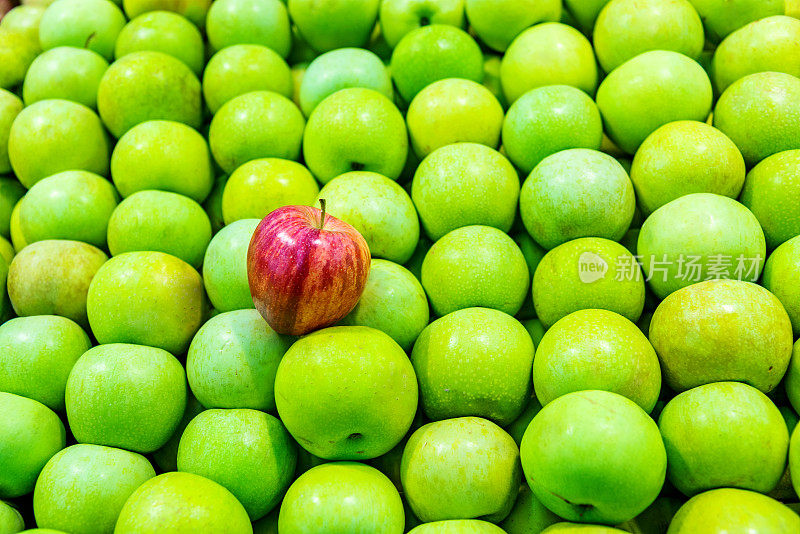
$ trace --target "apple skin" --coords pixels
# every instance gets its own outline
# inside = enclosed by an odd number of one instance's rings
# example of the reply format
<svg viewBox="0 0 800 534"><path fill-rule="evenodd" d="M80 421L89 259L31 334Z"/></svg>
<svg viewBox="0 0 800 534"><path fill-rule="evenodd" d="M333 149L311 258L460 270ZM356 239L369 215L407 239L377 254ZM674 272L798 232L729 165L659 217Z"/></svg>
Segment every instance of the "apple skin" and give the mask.
<svg viewBox="0 0 800 534"><path fill-rule="evenodd" d="M23 531L25 527L24 519L18 510L7 503L0 501L0 528L4 532L10 533L10 534Z"/></svg>
<svg viewBox="0 0 800 534"><path fill-rule="evenodd" d="M217 0L211 4L206 19L206 30L212 51L218 51L229 46L240 44L258 44L272 49L282 57L286 59L292 46L291 25L286 7L280 0Z"/></svg>
<svg viewBox="0 0 800 534"><path fill-rule="evenodd" d="M203 280L208 297L214 308L220 312L251 308L255 307L250 292L247 270L247 255L250 241L260 221L256 219L241 219L223 227L215 234L206 250L203 262Z"/></svg>
<svg viewBox="0 0 800 534"><path fill-rule="evenodd" d="M123 27L116 41L115 48L115 58L119 59L130 53L147 50L161 52L172 56L180 60L193 71L196 76L201 76L205 63L205 50L201 34L197 27L183 16L167 11L154 11L142 14L133 19Z"/></svg>
<svg viewBox="0 0 800 534"><path fill-rule="evenodd" d="M409 534L501 534L506 531L493 524L486 521L466 519L468 520L451 520L437 521L420 525L409 531Z"/></svg>
<svg viewBox="0 0 800 534"><path fill-rule="evenodd" d="M40 315L28 317L17 317L0 325L0 347L3 357L0 361L0 390L24 396L40 402L55 411L63 412L66 382L73 365L81 355L92 346L88 336L80 326L67 318L50 315Z"/></svg>
<svg viewBox="0 0 800 534"><path fill-rule="evenodd" d="M197 400L189 389L187 392L187 399L185 411L178 425L169 440L161 447L149 455L162 472L177 471L177 455L180 439L186 427L190 421L205 409Z"/></svg>
<svg viewBox="0 0 800 534"><path fill-rule="evenodd" d="M558 522L541 531L542 534L613 534L627 531L608 526L603 525L585 524L565 522Z"/></svg>
<svg viewBox="0 0 800 534"><path fill-rule="evenodd" d="M114 44L126 21L124 14L114 3L104 0L62 0L56 5L48 6L40 21L39 34L42 49L47 50L60 46L68 46L93 50L109 61L113 58Z"/></svg>
<svg viewBox="0 0 800 534"><path fill-rule="evenodd" d="M187 378L192 391L202 405L208 408L246 408L265 411L275 411L274 383L277 369L282 357L295 339L280 335L271 330L255 309L223 312L213 317L201 327L190 345L186 361Z"/></svg>
<svg viewBox="0 0 800 534"><path fill-rule="evenodd" d="M376 23L380 0L291 0L287 2L289 14L298 31L315 51L322 52L347 47L361 47L366 44Z"/></svg>
<svg viewBox="0 0 800 534"><path fill-rule="evenodd" d="M409 429L417 408L418 390L414 369L403 350L385 333L368 327L343 326L324 329L302 338L292 345L281 360L275 380L275 402L282 421L301 446L316 456L330 460L365 460L385 454L400 441Z"/></svg>
<svg viewBox="0 0 800 534"><path fill-rule="evenodd" d="M336 462L317 466L304 473L294 481L287 492L281 505L277 530L282 534L311 534L368 532L374 534L401 534L404 530L404 513L401 498L391 481L378 470L363 464L352 462Z"/></svg>
<svg viewBox="0 0 800 534"><path fill-rule="evenodd" d="M788 314L791 321L795 337L800 336L800 287L794 281L800 279L800 235L788 240L777 248L768 258L763 272L762 285L776 296Z"/></svg>
<svg viewBox="0 0 800 534"><path fill-rule="evenodd" d="M528 534L532 532L540 532L552 525L562 520L548 509L535 497L526 484L522 484L513 508L510 513L500 524L504 532L508 534Z"/></svg>
<svg viewBox="0 0 800 534"><path fill-rule="evenodd" d="M0 88L10 90L14 89L23 82L28 68L39 52L39 43L22 30L6 30L0 32L0 69Z"/></svg>
<svg viewBox="0 0 800 534"><path fill-rule="evenodd" d="M33 491L37 477L49 459L65 446L65 428L57 414L37 401L6 392L0 392L0 410L5 415L0 421L0 445L3 451L4 468L0 473L0 498L6 499L25 495Z"/></svg>
<svg viewBox="0 0 800 534"><path fill-rule="evenodd" d="M473 30L482 41L490 47L497 51L504 52L517 35L526 29L537 24L545 22L560 22L563 7L559 0L547 0L543 1L527 0L466 0L465 6L467 18Z"/></svg>
<svg viewBox="0 0 800 534"><path fill-rule="evenodd" d="M787 534L798 531L800 527L800 517L788 507L777 501L759 493L733 488L723 488L705 492L693 497L680 508L669 527L668 534L713 534L721 532L765 532Z"/></svg>
<svg viewBox="0 0 800 534"><path fill-rule="evenodd" d="M152 11L168 11L177 13L184 16L199 28L203 30L206 20L206 16L212 0L122 0L121 3L128 18L133 19L144 13ZM115 0L119 4L119 0Z"/></svg>
<svg viewBox="0 0 800 534"><path fill-rule="evenodd" d="M17 2L12 0L11 6L17 5L0 17L0 29L20 32L26 34L29 40L38 43L39 37L39 27L41 19L46 8L39 5L18 5Z"/></svg>
<svg viewBox="0 0 800 534"><path fill-rule="evenodd" d="M220 231L225 224L222 213L222 197L228 176L222 174L215 179L214 184L210 193L202 203L204 209L208 216L212 226L212 233L215 234Z"/></svg>
<svg viewBox="0 0 800 534"><path fill-rule="evenodd" d="M0 88L0 174L6 174L11 172L12 168L9 160L8 145L9 135L13 122L24 106L21 100L13 93L4 89ZM7 230L3 235L8 235Z"/></svg>
<svg viewBox="0 0 800 534"><path fill-rule="evenodd" d="M380 5L379 18L381 31L388 45L393 49L406 34L422 26L432 24L443 24L450 25L460 28L464 26L464 0L383 0Z"/></svg>
<svg viewBox="0 0 800 534"><path fill-rule="evenodd" d="M658 498L643 512L634 518L617 526L624 531L633 532L643 534L662 534L666 532L673 518L680 507L684 504L685 499L676 497L663 495Z"/></svg>
<svg viewBox="0 0 800 534"><path fill-rule="evenodd" d="M118 515L129 496L142 484L156 475L149 461L142 455L121 449L89 444L76 444L64 449L52 457L45 466L37 481L33 497L33 506L36 523L40 528L50 528L74 533L113 532Z"/></svg>
<svg viewBox="0 0 800 534"><path fill-rule="evenodd" d="M562 13L562 19L569 14L575 22L574 26L588 36L591 35L597 17L602 9L610 0L564 0L564 9Z"/></svg>
<svg viewBox="0 0 800 534"><path fill-rule="evenodd" d="M114 532L118 534L146 534L204 532L224 532L230 534L252 534L252 527L245 509L229 491L220 485L204 477L189 473L171 472L154 477L137 488L126 502L121 511Z"/></svg>
<svg viewBox="0 0 800 534"><path fill-rule="evenodd" d="M251 239L247 255L247 268L250 290L256 308L275 331L282 334L299 335L334 324L350 312L356 304L365 286L370 266L370 251L364 238L350 225L315 208L306 206L287 206L273 211L260 222Z"/></svg>
<svg viewBox="0 0 800 534"><path fill-rule="evenodd" d="M520 450L524 472L533 493L542 503L559 516L571 521L616 524L633 518L646 509L657 497L664 483L667 466L667 456L656 423L634 402L618 394L604 391L590 390L569 393L552 401L534 417L525 433Z"/></svg>
<svg viewBox="0 0 800 534"><path fill-rule="evenodd" d="M785 5L789 3L782 0L690 0L702 19L709 40L713 43L717 43L736 30L754 21L776 15L784 15Z"/></svg>
<svg viewBox="0 0 800 534"><path fill-rule="evenodd" d="M106 59L92 50L69 47L58 47L43 52L33 61L26 75L22 94L27 105L43 100L58 99L73 101L95 110L97 103L97 93L100 81L109 65Z"/></svg>

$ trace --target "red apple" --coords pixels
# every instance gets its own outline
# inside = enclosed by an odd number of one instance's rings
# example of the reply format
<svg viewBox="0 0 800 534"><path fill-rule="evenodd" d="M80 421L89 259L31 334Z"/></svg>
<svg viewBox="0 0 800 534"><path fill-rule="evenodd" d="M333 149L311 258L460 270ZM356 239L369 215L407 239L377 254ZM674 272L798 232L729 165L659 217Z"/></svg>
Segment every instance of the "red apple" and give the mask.
<svg viewBox="0 0 800 534"><path fill-rule="evenodd" d="M332 325L346 316L356 305L364 289L370 268L370 252L366 241L353 226L325 213L325 202L321 199L322 210L308 206L287 206L274 210L260 222L250 241L247 258L247 266L250 291L256 308L273 329L280 334L300 335Z"/></svg>

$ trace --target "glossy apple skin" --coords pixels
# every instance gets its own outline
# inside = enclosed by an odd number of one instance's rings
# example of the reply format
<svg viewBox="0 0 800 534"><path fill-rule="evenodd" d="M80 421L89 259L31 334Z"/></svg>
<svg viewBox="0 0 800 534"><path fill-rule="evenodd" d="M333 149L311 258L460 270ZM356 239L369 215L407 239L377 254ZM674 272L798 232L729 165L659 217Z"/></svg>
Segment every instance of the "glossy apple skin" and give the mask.
<svg viewBox="0 0 800 534"><path fill-rule="evenodd" d="M251 238L247 258L247 267L250 290L256 308L275 331L282 334L299 335L334 324L348 314L356 305L365 287L370 265L370 252L366 241L353 226L326 214L321 226L322 211L316 208L305 206L286 206L272 212L262 220Z"/></svg>

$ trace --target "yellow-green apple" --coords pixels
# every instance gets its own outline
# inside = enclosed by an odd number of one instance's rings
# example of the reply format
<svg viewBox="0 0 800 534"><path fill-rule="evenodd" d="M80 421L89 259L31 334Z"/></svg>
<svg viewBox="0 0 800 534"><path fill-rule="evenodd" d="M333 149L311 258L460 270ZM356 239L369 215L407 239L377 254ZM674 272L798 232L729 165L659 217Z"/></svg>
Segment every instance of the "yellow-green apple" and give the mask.
<svg viewBox="0 0 800 534"><path fill-rule="evenodd" d="M409 534L501 534L505 532L504 530L490 522L475 519L457 520L449 520L437 521L421 524L409 531Z"/></svg>
<svg viewBox="0 0 800 534"><path fill-rule="evenodd" d="M528 534L531 532L540 532L549 526L562 520L543 505L531 491L525 482L521 487L513 508L509 515L499 524L507 534Z"/></svg>
<svg viewBox="0 0 800 534"><path fill-rule="evenodd" d="M383 0L380 5L379 18L381 31L388 45L393 49L406 34L420 27L435 24L446 24L461 28L464 23L464 0Z"/></svg>
<svg viewBox="0 0 800 534"><path fill-rule="evenodd" d="M762 285L776 296L787 312L791 321L795 337L800 336L800 285L794 282L800 278L800 233L798 236L788 240L773 251L765 265L762 281Z"/></svg>
<svg viewBox="0 0 800 534"><path fill-rule="evenodd" d="M777 0L690 0L702 19L709 40L713 43L717 43L736 30L756 20L777 15L783 15L791 1Z"/></svg>
<svg viewBox="0 0 800 534"><path fill-rule="evenodd" d="M289 14L298 31L315 51L324 52L339 48L350 47L362 47L366 44L376 23L380 0L290 0L287 2Z"/></svg>
<svg viewBox="0 0 800 534"><path fill-rule="evenodd" d="M211 49L217 51L229 46L240 44L258 44L272 49L282 57L287 57L292 46L291 22L285 4L279 0L217 0L210 5L206 19L206 31Z"/></svg>
<svg viewBox="0 0 800 534"><path fill-rule="evenodd" d="M25 77L22 94L27 105L43 100L54 99L64 99L82 104L95 110L97 103L97 94L100 81L109 65L106 59L92 50L70 47L57 47L44 52L33 61Z"/></svg>
<svg viewBox="0 0 800 534"><path fill-rule="evenodd" d="M206 59L202 35L196 26L181 15L167 11L151 11L138 16L125 25L118 36L115 46L115 55L117 59L134 52L147 50L161 52L172 56L180 60L198 76L202 74Z"/></svg>
<svg viewBox="0 0 800 534"><path fill-rule="evenodd" d="M115 42L126 21L124 14L115 3L104 0L61 0L46 8L39 25L39 39L43 50L47 50L60 46L67 46L90 49L111 60L113 56Z"/></svg>
<svg viewBox="0 0 800 534"><path fill-rule="evenodd" d="M123 1L116 0L117 4L121 3L128 18L132 19L144 13L152 11L169 11L177 13L187 18L201 29L205 26L206 16L212 0L121 0Z"/></svg>
<svg viewBox="0 0 800 534"><path fill-rule="evenodd" d="M501 52L505 51L516 36L529 27L544 22L559 22L562 14L562 3L558 0L466 0L465 5L466 15L471 27L480 39L491 48Z"/></svg>

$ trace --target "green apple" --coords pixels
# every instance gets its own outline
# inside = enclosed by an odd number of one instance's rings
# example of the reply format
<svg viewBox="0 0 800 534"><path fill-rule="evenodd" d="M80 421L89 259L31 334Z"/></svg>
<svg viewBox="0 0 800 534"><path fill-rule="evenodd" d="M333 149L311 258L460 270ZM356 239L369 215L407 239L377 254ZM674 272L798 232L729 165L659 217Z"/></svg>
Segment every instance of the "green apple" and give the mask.
<svg viewBox="0 0 800 534"><path fill-rule="evenodd" d="M792 75L778 72L762 72L744 76L729 86L717 101L713 117L713 124L730 138L740 150L747 164L752 167L767 157L779 152L798 148L800 144L800 79Z"/></svg>
<svg viewBox="0 0 800 534"><path fill-rule="evenodd" d="M450 25L460 28L464 26L464 0L438 0L434 2L430 0L383 0L380 5L379 18L381 32L389 46L394 48L406 34L420 27L435 24Z"/></svg>
<svg viewBox="0 0 800 534"><path fill-rule="evenodd" d="M783 15L785 10L785 4L790 4L791 0L786 1L782 0L690 0L703 21L708 38L713 44L722 40L731 33L753 21L776 15Z"/></svg>
<svg viewBox="0 0 800 534"><path fill-rule="evenodd" d="M222 197L228 177L224 174L219 176L215 179L213 188L202 204L208 216L212 226L212 233L217 234L225 224L222 212Z"/></svg>
<svg viewBox="0 0 800 534"><path fill-rule="evenodd" d="M39 5L18 5L5 14L0 21L0 30L9 31L15 31L23 33L32 41L38 43L39 37L39 28L40 22L46 7Z"/></svg>
<svg viewBox="0 0 800 534"><path fill-rule="evenodd" d="M97 93L100 81L108 66L108 62L102 56L91 50L64 46L51 49L44 52L33 61L25 77L22 94L27 105L43 100L60 99L72 101L94 109L97 104Z"/></svg>
<svg viewBox="0 0 800 534"><path fill-rule="evenodd" d="M339 48L350 47L361 47L366 45L377 19L380 0L290 0L287 2L289 14L298 31L315 51L324 52Z"/></svg>
<svg viewBox="0 0 800 534"><path fill-rule="evenodd" d="M108 258L100 249L85 243L66 240L44 240L31 244L18 252L9 266L7 288L11 303L17 315L21 316L44 315L59 315L72 320L84 327L88 325L87 316L87 293L91 282L96 273Z"/></svg>
<svg viewBox="0 0 800 534"><path fill-rule="evenodd" d="M184 17L175 13L164 11L151 11L138 16L125 25L118 36L115 47L115 57L119 59L130 53L142 51L155 51L170 55L180 60L198 76L202 73L205 63L205 51L202 37L198 28Z"/></svg>
<svg viewBox="0 0 800 534"><path fill-rule="evenodd" d="M229 46L239 44L258 44L270 48L284 58L288 55L292 45L291 26L286 6L279 0L217 0L210 5L206 21L206 31L211 49L217 51Z"/></svg>
<svg viewBox="0 0 800 534"><path fill-rule="evenodd" d="M36 480L48 460L65 446L65 428L57 414L38 401L5 392L0 392L0 413L5 414L0 420L0 452L2 456L3 468L0 472L0 499L12 498L25 495L33 491Z"/></svg>
<svg viewBox="0 0 800 534"><path fill-rule="evenodd" d="M679 120L705 121L711 109L712 89L708 76L701 66L689 57L674 51L656 50L643 53L625 62L608 75L598 87L596 101L603 118L606 131L615 144L626 153L633 154L650 134L664 124Z"/></svg>
<svg viewBox="0 0 800 534"><path fill-rule="evenodd" d="M164 445L152 453L150 455L157 466L164 472L177 471L177 455L180 439L185 429L188 425L190 421L205 409L197 400L190 390L187 390L187 397L186 408L180 421L172 435Z"/></svg>
<svg viewBox="0 0 800 534"><path fill-rule="evenodd" d="M247 271L247 252L251 238L260 221L259 219L241 219L223 227L211 240L205 254L202 273L206 291L210 302L216 310L222 312L255 307L250 293Z"/></svg>
<svg viewBox="0 0 800 534"><path fill-rule="evenodd" d="M313 454L325 459L338 460L374 458L387 452L401 440L409 428L417 408L418 390L414 370L403 349L386 334L378 330L360 326L343 326L323 329L303 337L292 345L281 360L275 380L275 402L282 421L301 446Z"/></svg>
<svg viewBox="0 0 800 534"><path fill-rule="evenodd" d="M423 228L430 239L436 241L455 229L470 225L484 225L494 227L506 233L510 230L516 215L520 188L518 174L511 164L503 155L491 148L477 143L457 143L439 148L424 159L415 172L411 190L411 196L419 213Z"/></svg>
<svg viewBox="0 0 800 534"><path fill-rule="evenodd" d="M89 338L80 326L67 318L50 315L14 318L0 325L0 353L4 354L0 362L0 390L24 396L40 402L55 411L63 412L66 382L73 365L81 355L92 346Z"/></svg>
<svg viewBox="0 0 800 534"><path fill-rule="evenodd" d="M562 12L562 6L560 0L546 0L542 1L532 0L465 0L466 15L473 30L482 41L490 47L503 53L513 41L521 32L530 27L543 22L559 22Z"/></svg>
<svg viewBox="0 0 800 534"><path fill-rule="evenodd" d="M537 316L546 330L557 321L573 312L584 309L603 309L615 312L634 322L641 316L645 298L645 283L636 258L620 244L601 238L580 238L562 244L548 252L540 262L534 274L532 285L533 301Z"/></svg>
<svg viewBox="0 0 800 534"><path fill-rule="evenodd" d="M87 299L88 320L98 343L134 343L165 349L177 355L185 352L193 336L202 323L204 303L203 283L199 274L188 264L174 256L157 251L140 251L121 254L112 258L98 271L89 288Z"/></svg>
<svg viewBox="0 0 800 534"><path fill-rule="evenodd" d="M199 28L204 28L206 21L206 16L212 0L122 0L122 4L125 12L130 20L144 13L152 11L171 11L182 15L195 24ZM115 0L119 4L119 0Z"/></svg>
<svg viewBox="0 0 800 534"><path fill-rule="evenodd" d="M662 534L666 532L674 516L685 501L681 498L669 496L660 496L647 509L632 520L623 523L618 527L626 531L639 534Z"/></svg>
<svg viewBox="0 0 800 534"><path fill-rule="evenodd" d="M222 49L211 57L206 65L202 80L205 101L212 113L216 113L225 103L238 96L253 91L273 91L288 98L292 97L294 84L289 67L281 56L266 46L251 44L240 44L230 46Z"/></svg>
<svg viewBox="0 0 800 534"><path fill-rule="evenodd" d="M301 112L293 102L280 94L270 91L254 91L233 98L223 105L214 116L211 122L208 139L214 159L226 173L232 173L236 168L249 161L262 158L279 158L295 160L299 157L305 122Z"/></svg>
<svg viewBox="0 0 800 534"><path fill-rule="evenodd" d="M521 476L519 450L511 437L493 422L477 417L460 417L427 424L413 433L404 450L401 466L401 478L406 497L415 515L424 522L452 519L467 519L480 518L495 522L502 521L511 511L518 492Z"/></svg>
<svg viewBox="0 0 800 534"><path fill-rule="evenodd" d="M659 127L644 140L634 156L630 172L630 176L637 194L638 205L648 215L662 206L682 196L693 193L712 193L736 199L745 181L745 164L742 156L735 144L723 133L705 123L694 121L675 121Z"/></svg>
<svg viewBox="0 0 800 534"><path fill-rule="evenodd" d="M650 327L650 340L660 358L665 383L674 390L680 392L700 385L723 380L737 380L745 382L767 393L777 386L786 371L791 357L793 337L790 319L777 297L762 287L749 282L733 280L709 280L678 290L663 300L654 313Z"/></svg>
<svg viewBox="0 0 800 534"><path fill-rule="evenodd" d="M212 235L211 225L205 210L195 201L185 196L170 192L151 190L143 190L135 193L123 200L114 210L108 221L108 247L112 255L116 256L123 253L135 251L158 251L170 254L185 261L197 269L201 264ZM23 230L26 236L31 236L23 224ZM24 214L25 203L23 203L21 218Z"/></svg>
<svg viewBox="0 0 800 534"><path fill-rule="evenodd" d="M304 74L299 89L299 103L304 114L307 118L320 102L337 91L348 88L358 87L372 89L391 99L393 98L393 89L391 77L387 68L378 56L367 50L355 48L342 48L321 54L309 64Z"/></svg>
<svg viewBox="0 0 800 534"><path fill-rule="evenodd" d="M562 18L566 15L571 15L576 27L586 34L591 35L596 20L601 10L610 0L564 0L564 10L562 13Z"/></svg>
<svg viewBox="0 0 800 534"><path fill-rule="evenodd" d="M380 174L372 172L356 171L343 174L328 182L318 193L317 201L325 200L328 213L355 227L365 238L372 256L404 264L412 255L419 239L419 219L413 202L404 189L394 181Z"/></svg>
<svg viewBox="0 0 800 534"><path fill-rule="evenodd" d="M497 99L505 110L508 106L502 90L502 85L500 75L502 56L490 53L484 53L484 76L483 85L488 88Z"/></svg>
<svg viewBox="0 0 800 534"><path fill-rule="evenodd" d="M560 151L572 148L600 149L603 133L601 116L595 102L584 92L568 85L553 85L532 89L517 99L509 109L502 126L502 140L504 149L509 158L526 176L546 157Z"/></svg>
<svg viewBox="0 0 800 534"><path fill-rule="evenodd" d="M18 510L6 502L0 501L0 532L7 534L14 534L23 531L25 527L24 519Z"/></svg>
<svg viewBox="0 0 800 534"><path fill-rule="evenodd" d="M688 496L719 487L735 487L767 493L775 488L785 469L789 440L787 427L778 409L766 395L757 389L739 382L718 382L699 386L679 394L667 403L659 418L659 425L667 452L669 481L679 490Z"/></svg>
<svg viewBox="0 0 800 534"><path fill-rule="evenodd" d="M485 521L473 519L465 520L450 520L436 521L429 523L421 524L409 531L409 534L500 534L507 532L492 523Z"/></svg>
<svg viewBox="0 0 800 534"><path fill-rule="evenodd" d="M391 481L378 470L363 464L352 462L336 462L317 466L300 475L287 491L280 508L278 531L283 534L369 533L374 534L401 534L404 530L404 513L401 498Z"/></svg>
<svg viewBox="0 0 800 534"><path fill-rule="evenodd" d="M796 473L800 472L800 430L799 432L795 426L791 436L789 452L788 469L790 473ZM800 493L797 489L800 489L800 478L796 474L791 476L792 485L796 493ZM796 367L793 365L793 371L795 371L795 384L796 382ZM800 360L800 357L795 357L794 360ZM796 396L793 400L796 400Z"/></svg>
<svg viewBox="0 0 800 534"><path fill-rule="evenodd" d="M520 211L523 222L529 234L545 249L551 249L573 239L584 237L601 237L616 241L622 238L631 224L636 202L633 185L624 168L612 157L599 151L581 148L575 148L561 151L546 157L536 166L523 184L520 194Z"/></svg>
<svg viewBox="0 0 800 534"><path fill-rule="evenodd" d="M39 43L30 37L27 31L19 30L0 29L0 89L13 90L22 83L29 67L39 52Z"/></svg>
<svg viewBox="0 0 800 534"><path fill-rule="evenodd" d="M228 534L252 534L252 526L246 511L236 498L224 487L204 477L189 473L169 472L152 478L137 488L126 502L121 511L114 530L115 534L150 534L204 532L224 532Z"/></svg>
<svg viewBox="0 0 800 534"><path fill-rule="evenodd" d="M189 386L201 404L207 408L248 408L256 410L275 411L274 383L278 366L284 354L293 342L292 338L275 333L254 309L243 309L218 314L205 323L196 334L189 348L186 363L186 369Z"/></svg>
<svg viewBox="0 0 800 534"><path fill-rule="evenodd" d="M200 203L208 196L214 181L211 157L208 145L204 137L195 130L179 122L159 120L145 122L130 129L117 143L111 157L111 174L115 185L122 197L126 197L138 191L151 189L169 191L187 196Z"/></svg>
<svg viewBox="0 0 800 534"><path fill-rule="evenodd" d="M85 242L98 247L105 247L107 238L106 233L109 219L117 206L119 198L114 186L107 179L87 171L65 171L37 181L22 199L20 205L19 220L20 228L29 243L49 239L68 239Z"/></svg>
<svg viewBox="0 0 800 534"><path fill-rule="evenodd" d="M582 90L590 95L594 94L598 80L597 66L591 43L577 30L569 26L556 22L539 24L524 31L515 38L504 55L501 65L501 82L505 96L509 104L513 104L517 99L530 90L538 87L550 85L569 85Z"/></svg>
<svg viewBox="0 0 800 534"><path fill-rule="evenodd" d="M787 150L767 157L749 171L745 180L740 200L757 217L765 235L768 249L774 249L791 238L800 234L800 175L797 171L800 167L800 150Z"/></svg>
<svg viewBox="0 0 800 534"><path fill-rule="evenodd" d="M579 523L561 522L554 524L540 532L543 534L613 534L627 531L612 527L603 525Z"/></svg>
<svg viewBox="0 0 800 534"><path fill-rule="evenodd" d="M442 316L460 309L472 307L494 308L511 315L518 312L525 298L529 295L530 277L525 259L518 246L507 234L493 227L476 225L462 227L450 232L436 242L426 254L422 267L421 280L435 313Z"/></svg>
<svg viewBox="0 0 800 534"><path fill-rule="evenodd" d="M510 434L519 447L525 431L530 422L536 414L540 411L542 407L540 403L533 392L527 402L524 411L512 422L505 427L506 431Z"/></svg>
<svg viewBox="0 0 800 534"><path fill-rule="evenodd" d="M489 419L505 427L520 415L531 395L531 370L534 359L534 347L529 335L519 321L501 311L485 308L466 308L451 313L434 321L422 331L414 346L411 359L419 381L422 406L428 418L434 421L456 417L475 416Z"/></svg>
<svg viewBox="0 0 800 534"><path fill-rule="evenodd" d="M525 433L520 450L524 472L534 495L547 507L559 516L572 521L616 524L633 518L646 509L657 497L664 483L667 466L667 457L657 425L637 404L625 397L606 391L591 390L569 393L556 399L543 408L533 419Z"/></svg>
<svg viewBox="0 0 800 534"><path fill-rule="evenodd" d="M777 297L789 315L795 336L800 335L800 285L796 283L800 276L800 234L780 245L769 257L765 265L763 274L762 285Z"/></svg>
<svg viewBox="0 0 800 534"><path fill-rule="evenodd" d="M675 291L701 281L711 279L734 279L754 282L758 279L766 257L766 244L764 234L755 215L739 203L728 197L710 193L693 193L676 199L657 209L643 224L638 238L637 251L641 258L643 271L647 276L650 287L659 298L664 298Z"/></svg>
<svg viewBox="0 0 800 534"><path fill-rule="evenodd" d="M294 161L275 158L265 158L249 161L236 169L227 180L222 197L222 212L225 225L241 219L262 219L277 208L290 205L313 205L319 191L319 187L313 176L306 167Z"/></svg>
<svg viewBox="0 0 800 534"><path fill-rule="evenodd" d="M126 21L123 12L114 3L107 0L59 0L48 7L42 17L39 27L39 37L42 49L46 50L61 46L69 46L79 48L87 48L101 55L107 60L112 60L116 40Z"/></svg>
<svg viewBox="0 0 800 534"><path fill-rule="evenodd" d="M33 509L37 525L42 528L51 528L73 533L112 532L118 516L128 497L142 484L156 475L149 461L143 455L116 448L87 444L76 444L64 449L52 457L45 466L37 481L33 497Z"/></svg>
<svg viewBox="0 0 800 534"><path fill-rule="evenodd" d="M9 136L12 124L24 106L21 100L13 93L4 89L0 88L0 174L6 174L11 172L12 168L9 160L8 147ZM7 228L3 235L8 235Z"/></svg>
<svg viewBox="0 0 800 534"><path fill-rule="evenodd" d="M523 229L511 235L519 247L525 258L528 268L529 274L533 274L547 251L537 244L526 231ZM532 299L526 299L516 316L531 333L531 329L526 322L529 319L535 317L535 311L533 305ZM535 345L541 337L540 334L533 338ZM538 326L533 329L541 328L541 322ZM517 220L517 225L519 225L519 220Z"/></svg>
<svg viewBox="0 0 800 534"><path fill-rule="evenodd" d="M28 188L41 179L66 170L85 170L104 176L108 174L109 166L109 143L103 126L96 114L88 108L80 104L64 100L44 100L28 106L18 114L11 127L8 139L8 154L14 173L22 184Z"/></svg>
<svg viewBox="0 0 800 534"><path fill-rule="evenodd" d="M450 78L462 78L481 83L483 79L483 56L478 45L470 35L457 27L445 24L435 24L415 29L406 34L396 46L392 54L390 66L395 85L401 97L407 102L411 102L421 90L435 81Z"/></svg>
<svg viewBox="0 0 800 534"><path fill-rule="evenodd" d="M408 147L408 140L405 122L397 107L387 98L374 90L363 88L349 88L338 91L317 105L309 118L303 137L303 154L307 166L319 181L324 184L343 173L360 170L379 173L394 180L399 177L406 162Z"/></svg>
<svg viewBox="0 0 800 534"><path fill-rule="evenodd" d="M429 308L426 295L418 279L406 268L387 260L373 259L364 291L355 308L338 324L350 326L365 326L380 330L387 334L399 344L405 351L409 351L419 335L428 324L429 318Z"/></svg>
<svg viewBox="0 0 800 534"><path fill-rule="evenodd" d="M562 520L543 505L538 499L530 490L525 483L521 487L513 508L509 515L500 524L504 532L508 534L528 534L532 532L540 532L549 526Z"/></svg>

